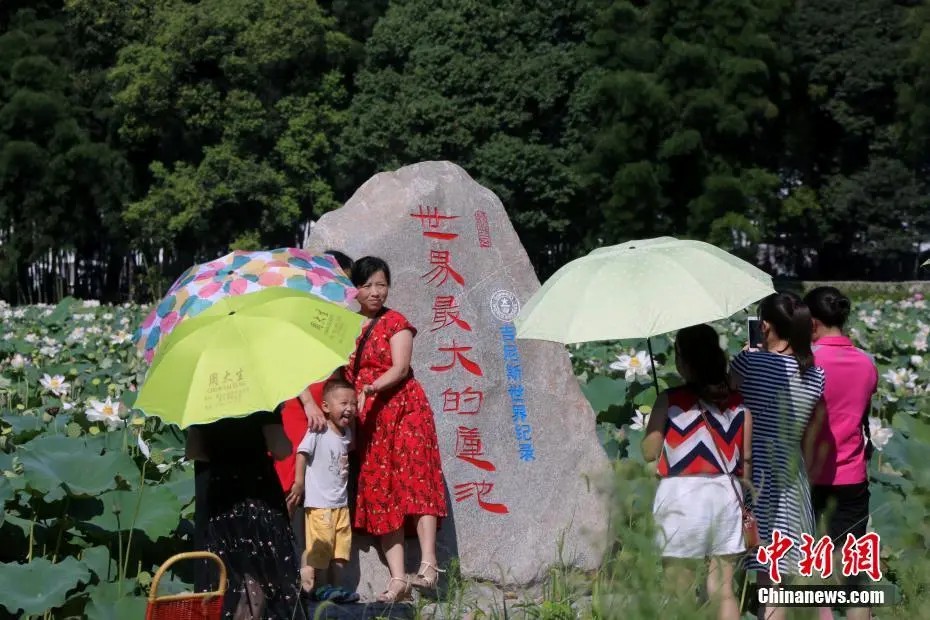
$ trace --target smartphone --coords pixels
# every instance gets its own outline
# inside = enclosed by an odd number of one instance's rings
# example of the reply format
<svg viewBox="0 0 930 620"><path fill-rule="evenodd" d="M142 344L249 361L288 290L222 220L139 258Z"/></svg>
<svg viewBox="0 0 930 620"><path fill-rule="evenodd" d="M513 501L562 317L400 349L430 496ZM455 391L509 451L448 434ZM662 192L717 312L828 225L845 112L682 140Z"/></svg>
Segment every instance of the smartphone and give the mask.
<svg viewBox="0 0 930 620"><path fill-rule="evenodd" d="M761 320L755 317L751 317L747 319L748 335L748 341L750 349L761 349L763 344L763 338Z"/></svg>

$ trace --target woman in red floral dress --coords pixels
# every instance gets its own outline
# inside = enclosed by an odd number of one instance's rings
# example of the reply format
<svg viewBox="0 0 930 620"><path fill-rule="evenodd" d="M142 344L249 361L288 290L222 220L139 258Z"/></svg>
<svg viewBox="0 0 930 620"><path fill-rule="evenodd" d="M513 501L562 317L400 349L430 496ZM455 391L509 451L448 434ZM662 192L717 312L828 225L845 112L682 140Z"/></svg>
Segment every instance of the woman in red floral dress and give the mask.
<svg viewBox="0 0 930 620"><path fill-rule="evenodd" d="M367 317L362 329L362 335L375 323L362 347L358 365L354 353L347 366L347 374L360 393L357 434L360 465L354 523L356 529L380 537L391 575L388 587L378 598L383 602L393 602L408 598L410 586L430 588L435 586L440 572L435 551L438 519L447 515L441 460L432 410L421 384L414 378L410 365L415 329L402 314L385 307L390 285L390 269L382 259L366 256L355 263L352 272L353 283L357 288L361 314ZM410 579L406 576L403 543L406 525L415 526L421 549L420 571Z"/></svg>

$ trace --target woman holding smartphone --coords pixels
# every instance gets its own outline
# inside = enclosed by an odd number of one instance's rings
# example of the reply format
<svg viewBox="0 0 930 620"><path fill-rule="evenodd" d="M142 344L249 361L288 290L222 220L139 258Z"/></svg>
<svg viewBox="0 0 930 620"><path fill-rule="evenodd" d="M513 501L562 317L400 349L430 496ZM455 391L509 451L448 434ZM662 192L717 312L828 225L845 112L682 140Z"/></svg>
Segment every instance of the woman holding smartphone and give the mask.
<svg viewBox="0 0 930 620"><path fill-rule="evenodd" d="M795 543L777 564L783 578L799 573L801 534L814 534L814 520L806 463L812 459L818 428L823 418L824 372L815 366L811 343L812 320L809 309L796 294L776 293L762 300L759 308L762 336L762 350L746 350L732 360L730 371L732 384L742 395L747 406L753 413L751 449L752 484L758 494L753 508L762 545L771 544L775 530ZM759 562L753 552L747 558L746 569L757 571L759 585L770 584L768 566ZM784 619L785 609L767 609L760 605L759 617L774 620Z"/></svg>

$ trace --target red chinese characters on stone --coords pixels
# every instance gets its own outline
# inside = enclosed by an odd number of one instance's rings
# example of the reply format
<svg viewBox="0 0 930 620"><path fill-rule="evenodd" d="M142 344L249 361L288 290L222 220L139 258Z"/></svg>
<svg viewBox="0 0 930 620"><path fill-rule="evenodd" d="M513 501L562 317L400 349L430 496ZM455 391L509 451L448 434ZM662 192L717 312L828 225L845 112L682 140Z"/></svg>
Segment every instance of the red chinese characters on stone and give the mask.
<svg viewBox="0 0 930 620"><path fill-rule="evenodd" d="M874 581L880 581L882 577L880 562L880 536L874 532L870 532L857 539L852 533L848 533L846 540L842 548L842 573L844 577L852 577L864 572Z"/></svg>
<svg viewBox="0 0 930 620"><path fill-rule="evenodd" d="M794 544L791 539L783 535L779 529L773 530L772 543L767 546L760 546L757 551L756 556L757 561L763 565L769 564L769 576L773 584L777 584L781 582L781 577L778 565L778 561L787 554Z"/></svg>
<svg viewBox="0 0 930 620"><path fill-rule="evenodd" d="M497 514L508 514L509 510L505 504L486 501L484 498L490 494L493 490L495 484L482 481L483 482L471 482L454 485L454 494L456 502L461 502L474 497L481 508L486 511Z"/></svg>
<svg viewBox="0 0 930 620"><path fill-rule="evenodd" d="M456 391L449 388L442 393L443 397L443 413L454 413L464 415L474 415L479 413L483 400L484 395L482 391L476 390L471 386L467 386L463 391Z"/></svg>
<svg viewBox="0 0 930 620"><path fill-rule="evenodd" d="M490 248L491 244L490 231L488 218L486 212L479 210L475 212L475 220L479 246L481 248Z"/></svg>
<svg viewBox="0 0 930 620"><path fill-rule="evenodd" d="M432 269L421 276L421 279L429 278L427 282L432 283L439 279L437 286L444 284L450 277L460 285L465 286L465 281L461 274L451 265L451 253L447 250L441 250L431 249L429 259Z"/></svg>
<svg viewBox="0 0 930 620"><path fill-rule="evenodd" d="M420 220L423 231L423 236L428 238L446 241L452 240L458 237L458 233L445 232L441 230L445 221L458 219L458 216L441 215L438 209L439 208L419 205L417 213L410 213L411 217Z"/></svg>
<svg viewBox="0 0 930 620"><path fill-rule="evenodd" d="M456 365L456 363L460 364L466 371L476 376L483 376L483 372L479 364L464 355L473 349L469 346L458 346L453 339L451 345L444 347L439 347L439 352L446 352L452 354L450 363L446 365L434 365L429 368L436 372L446 372L452 370Z"/></svg>
<svg viewBox="0 0 930 620"><path fill-rule="evenodd" d="M799 549L802 557L799 562L799 571L801 576L813 576L815 569L823 579L833 574L833 557L834 545L829 536L824 536L815 543L815 538L805 533L801 535L802 543Z"/></svg>
<svg viewBox="0 0 930 620"><path fill-rule="evenodd" d="M434 332L454 324L463 330L471 332L472 330L471 325L460 316L460 309L454 295L435 296L433 307L433 328L430 330Z"/></svg>
<svg viewBox="0 0 930 620"><path fill-rule="evenodd" d="M490 461L478 457L484 456L483 443L481 439L480 430L476 427L472 427L458 426L457 430L456 447L456 457L481 469L487 471L496 471L496 467Z"/></svg>

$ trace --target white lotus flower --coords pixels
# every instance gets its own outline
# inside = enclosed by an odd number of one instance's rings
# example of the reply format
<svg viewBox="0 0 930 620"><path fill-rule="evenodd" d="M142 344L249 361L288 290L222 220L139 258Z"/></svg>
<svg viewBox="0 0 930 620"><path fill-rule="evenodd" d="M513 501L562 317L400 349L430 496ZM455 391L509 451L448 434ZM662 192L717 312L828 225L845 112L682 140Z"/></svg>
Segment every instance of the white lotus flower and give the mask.
<svg viewBox="0 0 930 620"><path fill-rule="evenodd" d="M114 317L115 316L111 313L106 313L101 316L102 320L107 321L111 321Z"/></svg>
<svg viewBox="0 0 930 620"><path fill-rule="evenodd" d="M156 465L156 469L161 473L164 473L176 466L183 468L189 461L185 458L181 458L172 462L166 462Z"/></svg>
<svg viewBox="0 0 930 620"><path fill-rule="evenodd" d="M84 308L92 308L99 307L101 303L97 300L84 300L82 304Z"/></svg>
<svg viewBox="0 0 930 620"><path fill-rule="evenodd" d="M53 377L46 373L39 381L43 388L48 392L60 397L67 395L70 390L70 384L65 381L65 377L61 375L56 375Z"/></svg>
<svg viewBox="0 0 930 620"><path fill-rule="evenodd" d="M112 344L119 345L123 344L132 340L132 335L124 330L120 330L111 336L110 340Z"/></svg>
<svg viewBox="0 0 930 620"><path fill-rule="evenodd" d="M654 362L646 351L640 351L632 355L619 355L617 361L610 364L609 369L616 371L623 371L627 381L632 381L638 376L648 376ZM659 364L655 363L657 369Z"/></svg>
<svg viewBox="0 0 930 620"><path fill-rule="evenodd" d="M888 442L893 435L893 430L889 427L883 427L881 419L871 416L868 417L871 441L876 450L882 451L883 448Z"/></svg>
<svg viewBox="0 0 930 620"><path fill-rule="evenodd" d="M919 355L913 355L910 358L910 364L916 367L919 367L923 365L923 358Z"/></svg>
<svg viewBox="0 0 930 620"><path fill-rule="evenodd" d="M88 420L92 422L104 422L110 431L120 427L124 422L119 415L119 402L114 403L109 396L105 401L99 401L92 398L89 402L90 408L86 409L85 414Z"/></svg>
<svg viewBox="0 0 930 620"><path fill-rule="evenodd" d="M18 370L23 368L30 362L22 355L18 353L11 358L10 362L10 366L14 369Z"/></svg>
<svg viewBox="0 0 930 620"><path fill-rule="evenodd" d="M39 348L39 354L49 358L55 358L60 352L61 347L56 345L47 345Z"/></svg>
<svg viewBox="0 0 930 620"><path fill-rule="evenodd" d="M918 377L916 373L909 369L905 368L900 368L896 370L890 369L883 374L882 377L896 388L904 387L910 389L914 389L916 384L915 383Z"/></svg>
<svg viewBox="0 0 930 620"><path fill-rule="evenodd" d="M632 424L630 424L630 429L639 431L640 430L644 430L646 422L646 418L641 410L637 410L634 414Z"/></svg>
<svg viewBox="0 0 930 620"><path fill-rule="evenodd" d="M144 455L146 459L151 459L151 454L150 449L147 443L143 439L141 430L137 435L137 444L140 451Z"/></svg>
<svg viewBox="0 0 930 620"><path fill-rule="evenodd" d="M63 399L61 406L61 407L64 411L68 411L73 409L75 405L71 402L65 401Z"/></svg>
<svg viewBox="0 0 930 620"><path fill-rule="evenodd" d="M23 338L26 342L31 344L36 342L38 341L38 337L36 334L30 333Z"/></svg>

